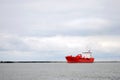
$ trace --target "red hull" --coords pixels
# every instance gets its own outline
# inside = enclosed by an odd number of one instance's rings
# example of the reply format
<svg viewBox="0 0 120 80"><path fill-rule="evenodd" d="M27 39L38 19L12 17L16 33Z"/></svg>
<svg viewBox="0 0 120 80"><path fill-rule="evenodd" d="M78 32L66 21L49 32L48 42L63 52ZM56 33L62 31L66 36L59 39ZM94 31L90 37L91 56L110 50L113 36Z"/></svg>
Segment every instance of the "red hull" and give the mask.
<svg viewBox="0 0 120 80"><path fill-rule="evenodd" d="M81 56L83 55L80 54L74 57L72 56L67 56L65 57L68 63L93 63L94 62L94 58L93 57L89 58L85 58Z"/></svg>

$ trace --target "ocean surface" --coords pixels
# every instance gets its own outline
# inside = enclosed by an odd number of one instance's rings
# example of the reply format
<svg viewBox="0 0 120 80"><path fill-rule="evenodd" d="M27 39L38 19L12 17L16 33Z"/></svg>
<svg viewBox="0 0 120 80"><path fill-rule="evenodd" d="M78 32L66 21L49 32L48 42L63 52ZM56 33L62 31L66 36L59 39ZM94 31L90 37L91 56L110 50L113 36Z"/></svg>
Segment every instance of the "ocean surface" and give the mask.
<svg viewBox="0 0 120 80"><path fill-rule="evenodd" d="M65 63L0 63L0 80L120 80L120 63L81 63L83 64L79 63L75 63L77 64L71 63L73 64Z"/></svg>

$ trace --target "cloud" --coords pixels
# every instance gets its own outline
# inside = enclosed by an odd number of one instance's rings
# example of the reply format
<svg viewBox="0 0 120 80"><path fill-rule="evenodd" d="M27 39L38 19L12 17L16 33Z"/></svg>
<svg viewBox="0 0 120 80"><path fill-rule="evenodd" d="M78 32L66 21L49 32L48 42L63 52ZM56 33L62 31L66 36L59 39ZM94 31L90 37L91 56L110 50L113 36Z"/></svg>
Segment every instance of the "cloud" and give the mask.
<svg viewBox="0 0 120 80"><path fill-rule="evenodd" d="M6 34L0 33L0 44L1 42L0 46L0 50L3 51L9 51L14 50L12 51L16 50L21 51L25 51L29 49L29 45L28 47L22 40L22 38L18 37L18 36Z"/></svg>
<svg viewBox="0 0 120 80"><path fill-rule="evenodd" d="M49 59L47 60L56 59L64 60L63 57L68 54L75 54L80 52L87 48L89 48L93 50L93 52L98 52L94 55L98 57L102 55L108 56L107 55L107 54L115 56L119 56L120 55L118 51L119 51L120 30L119 26L120 16L119 17L120 12L119 7L120 7L119 2L118 0L113 1L105 0L73 0L75 1L69 0L59 0L61 1L51 0L52 1L47 0L43 1L25 0L16 1L12 0L11 1L7 0L6 1L2 0L0 2L0 11L1 9L0 18L0 52L1 56L0 57L6 59L19 59L28 59L28 57L34 60L36 59L39 60L39 59L44 60Z"/></svg>
<svg viewBox="0 0 120 80"><path fill-rule="evenodd" d="M71 50L78 49L83 50L88 47L89 48L90 48L101 51L105 52L107 51L111 52L111 50L118 50L120 46L119 45L120 43L119 42L120 38L119 37L109 36L91 36L87 37L73 36L55 36L51 37L26 37L23 41L28 45L34 50L47 50L45 51L50 50L66 50L73 49Z"/></svg>
<svg viewBox="0 0 120 80"><path fill-rule="evenodd" d="M23 1L1 1L0 10L1 10L0 17L0 32L10 34L14 34L22 36L53 36L57 35L80 36L99 35L100 33L103 35L107 35L111 34L115 35L119 35L120 30L119 32L118 26L120 25L119 22L119 14L120 10L118 9L119 5L119 1L109 2L111 1L101 1L91 0L93 1L85 0L79 0L81 1L75 0L76 1L69 0L63 1L65 0L57 1L54 0L50 1L32 1L34 0L27 1L21 0Z"/></svg>
<svg viewBox="0 0 120 80"><path fill-rule="evenodd" d="M103 55L100 53L109 54L120 55L118 51L119 51L120 45L120 37L118 36L86 36L62 36L64 35L59 36L43 37L17 37L15 36L2 34L3 36L1 41L0 42L4 44L1 44L0 48L5 50L0 50L0 54L3 55L4 53L4 58L6 59L11 56L14 59L20 60L20 58L23 59L28 60L26 59L31 60L29 59L36 60L64 60L64 56L72 54L73 55L75 55L82 52L83 51L90 49L92 50L94 55L96 56L99 55ZM16 58L14 58L14 56L18 57L18 59ZM57 59L56 58L56 57L60 57ZM12 37L12 41L11 43L11 39ZM10 56L7 55L9 54ZM18 41L19 39L19 43ZM21 58L22 57L24 58Z"/></svg>
<svg viewBox="0 0 120 80"><path fill-rule="evenodd" d="M96 18L82 18L84 19L80 18L82 19L78 19L70 21L66 23L65 22L64 28L65 28L69 29L67 28L72 29L87 30L100 30L110 26L110 21L104 19Z"/></svg>
<svg viewBox="0 0 120 80"><path fill-rule="evenodd" d="M25 9L36 11L41 10L41 12L58 12L75 9L84 9L82 8L87 9L89 8L90 9L96 8L99 8L100 5L99 2L94 0L90 1L89 0L83 1L84 0L79 1L75 0L77 1L68 0L64 1L65 0L57 1L53 0L51 1L31 1L26 3L25 1L20 1L23 2L24 2L23 7L25 7Z"/></svg>

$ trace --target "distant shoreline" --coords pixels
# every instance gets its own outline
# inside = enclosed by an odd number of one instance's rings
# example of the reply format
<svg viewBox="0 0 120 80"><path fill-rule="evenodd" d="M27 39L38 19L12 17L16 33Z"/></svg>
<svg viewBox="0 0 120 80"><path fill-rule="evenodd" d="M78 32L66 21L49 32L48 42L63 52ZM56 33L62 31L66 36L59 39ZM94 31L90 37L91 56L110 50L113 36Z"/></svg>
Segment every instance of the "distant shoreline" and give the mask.
<svg viewBox="0 0 120 80"><path fill-rule="evenodd" d="M0 63L68 63L65 61L0 61ZM120 63L120 61L96 61L93 63Z"/></svg>
<svg viewBox="0 0 120 80"><path fill-rule="evenodd" d="M0 61L0 63L66 63L66 61Z"/></svg>

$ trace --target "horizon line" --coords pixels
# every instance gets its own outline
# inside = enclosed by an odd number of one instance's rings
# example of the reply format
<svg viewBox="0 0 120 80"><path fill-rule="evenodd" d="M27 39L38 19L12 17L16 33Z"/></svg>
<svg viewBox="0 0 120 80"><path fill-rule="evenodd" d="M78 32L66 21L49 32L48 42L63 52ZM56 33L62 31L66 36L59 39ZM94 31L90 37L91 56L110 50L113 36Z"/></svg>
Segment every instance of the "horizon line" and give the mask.
<svg viewBox="0 0 120 80"><path fill-rule="evenodd" d="M65 61L0 61L0 63L68 63ZM120 61L95 61L92 63L120 63Z"/></svg>

